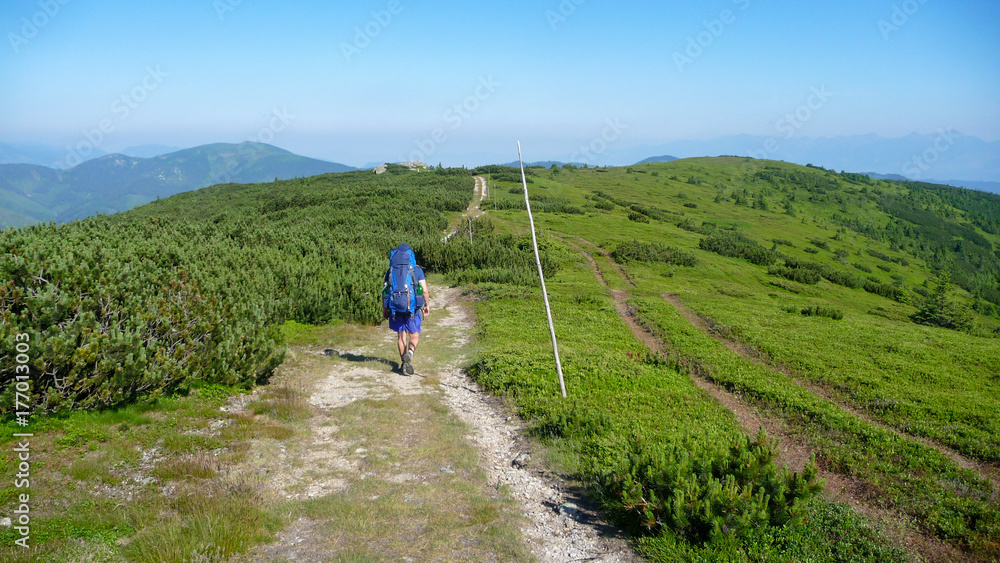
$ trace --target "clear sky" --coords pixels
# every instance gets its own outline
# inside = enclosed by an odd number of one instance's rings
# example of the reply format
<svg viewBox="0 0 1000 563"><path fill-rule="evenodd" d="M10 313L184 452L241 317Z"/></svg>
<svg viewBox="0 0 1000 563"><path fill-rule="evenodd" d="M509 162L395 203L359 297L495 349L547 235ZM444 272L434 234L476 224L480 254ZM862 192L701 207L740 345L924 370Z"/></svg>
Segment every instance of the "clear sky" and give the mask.
<svg viewBox="0 0 1000 563"><path fill-rule="evenodd" d="M1000 3L995 0L819 0L808 2L773 0L714 0L705 2L570 0L483 2L387 0L348 2L232 0L174 0L167 2L72 0L9 0L0 4L0 141L76 144L90 138L105 152L150 143L188 147L211 142L265 141L301 154L354 165L419 156L449 165L515 160L514 140L522 140L528 160L566 157L587 146L630 146L740 134L823 137L872 133L889 138L949 128L990 141L1000 140Z"/></svg>

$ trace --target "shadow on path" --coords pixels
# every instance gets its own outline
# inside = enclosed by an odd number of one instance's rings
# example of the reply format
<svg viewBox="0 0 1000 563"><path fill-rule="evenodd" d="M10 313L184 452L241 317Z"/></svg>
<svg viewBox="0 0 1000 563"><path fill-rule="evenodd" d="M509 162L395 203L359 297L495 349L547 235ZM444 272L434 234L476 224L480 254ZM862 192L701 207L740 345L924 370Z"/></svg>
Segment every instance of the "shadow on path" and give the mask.
<svg viewBox="0 0 1000 563"><path fill-rule="evenodd" d="M351 362L357 362L361 363L368 362L377 362L397 371L401 367L399 362L394 362L388 359L381 357L375 357L350 353L328 348L323 351L323 355L330 357L336 356Z"/></svg>

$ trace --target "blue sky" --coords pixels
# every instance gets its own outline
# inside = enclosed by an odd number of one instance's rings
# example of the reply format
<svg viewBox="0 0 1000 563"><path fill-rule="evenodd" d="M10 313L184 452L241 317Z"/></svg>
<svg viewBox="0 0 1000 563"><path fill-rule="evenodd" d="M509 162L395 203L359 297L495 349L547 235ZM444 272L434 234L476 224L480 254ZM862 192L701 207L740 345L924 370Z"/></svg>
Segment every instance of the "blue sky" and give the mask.
<svg viewBox="0 0 1000 563"><path fill-rule="evenodd" d="M609 2L605 0L510 1L499 3L392 0L333 2L234 0L177 0L159 3L80 0L15 0L0 5L0 141L53 143L72 146L90 142L109 152L134 145L156 143L185 147L212 142L266 141L298 153L353 165L421 156L430 163L471 164L515 159L514 140L521 140L529 160L570 157L586 147L650 145L739 134L810 137L870 134L893 137L951 129L993 142L1000 138L1000 3L993 1L892 0L795 2L772 0L719 0L704 2Z"/></svg>

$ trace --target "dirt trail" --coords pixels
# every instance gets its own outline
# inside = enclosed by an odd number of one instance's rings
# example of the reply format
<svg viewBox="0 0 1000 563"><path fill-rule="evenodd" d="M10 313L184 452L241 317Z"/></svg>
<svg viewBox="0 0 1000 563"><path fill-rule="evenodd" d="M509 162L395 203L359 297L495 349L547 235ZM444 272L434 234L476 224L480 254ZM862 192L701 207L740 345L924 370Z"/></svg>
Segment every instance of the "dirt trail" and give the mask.
<svg viewBox="0 0 1000 563"><path fill-rule="evenodd" d="M394 334L384 328L358 331L358 337L335 348L317 346L295 350L299 381L310 381L303 390L313 413L307 423L310 436L304 444L275 446L257 445L251 453L252 465L244 470L265 474L275 496L289 500L321 499L350 494L352 487L361 487L364 479L380 479L403 486L435 484L443 474L456 472L440 462L404 464L387 473L375 473L366 461L381 454L357 436L345 438L336 413L373 401L388 409L409 397L406 417L420 417L421 425L429 422L411 405L418 399L447 410L445 416L465 423L464 440L475 447L486 481L475 485L514 500L522 518L521 533L532 555L541 562L591 561L600 562L625 562L640 561L616 531L605 526L594 512L580 506L566 484L541 470L537 462L521 454L531 454L518 419L497 399L481 391L478 385L463 373L473 321L457 288L430 286L432 312L425 320L423 338L414 360L417 376L399 374ZM324 536L323 523L301 517L279 534L276 543L257 549L249 560L260 562L293 561L328 561L339 555ZM410 441L408 425L389 429L388 441L403 445ZM471 553L437 554L433 560L467 560ZM414 544L426 543L421 537L415 537ZM420 556L401 560L422 560Z"/></svg>
<svg viewBox="0 0 1000 563"><path fill-rule="evenodd" d="M443 242L447 242L451 238L458 233L469 220L477 218L484 214L480 207L484 199L488 197L488 184L484 177L479 176L475 177L474 196L467 210L462 215L457 225L443 238Z"/></svg>
<svg viewBox="0 0 1000 563"><path fill-rule="evenodd" d="M472 428L472 438L478 446L491 483L507 485L531 524L523 531L535 547L534 552L541 561L561 561L627 562L640 561L614 529L604 524L596 513L576 503L581 501L564 489L566 484L531 468L530 459L523 469L513 462L523 454L530 454L517 418L512 416L500 402L483 393L479 386L455 367L443 371L441 382L448 406L464 422ZM465 346L472 329L471 317L458 303L459 289L443 289L439 292L449 306L449 315L443 322L457 331L455 346Z"/></svg>
<svg viewBox="0 0 1000 563"><path fill-rule="evenodd" d="M914 530L897 514L868 503L869 489L865 484L847 476L820 468L819 477L825 481L823 495L833 501L848 503L858 511L881 523L889 536L899 545L907 550L916 561L975 561L957 548ZM812 457L812 450L804 440L791 433L782 421L768 417L730 391L710 381L703 369L695 362L689 362L693 382L732 413L747 433L752 436L763 426L769 437L779 439L777 462L799 473ZM590 252L582 251L597 278L612 295L616 311L637 338L652 351L669 357L672 351L659 339L641 324L627 303L630 293L626 290L612 290ZM611 262L617 274L634 286L632 282L617 263ZM607 255L603 250L584 239L578 239L590 249ZM697 325L696 321L689 317L689 321ZM702 326L708 326L701 320Z"/></svg>

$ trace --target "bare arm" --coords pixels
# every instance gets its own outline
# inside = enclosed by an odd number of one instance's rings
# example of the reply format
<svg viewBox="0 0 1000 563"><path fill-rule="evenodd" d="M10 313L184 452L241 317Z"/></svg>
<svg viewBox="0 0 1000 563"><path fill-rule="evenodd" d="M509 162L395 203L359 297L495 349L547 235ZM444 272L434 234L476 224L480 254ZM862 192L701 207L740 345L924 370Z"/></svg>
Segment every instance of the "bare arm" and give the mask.
<svg viewBox="0 0 1000 563"><path fill-rule="evenodd" d="M424 315L429 314L429 298L428 287L425 279L419 281L419 283L422 293L424 301L424 305L422 310Z"/></svg>

